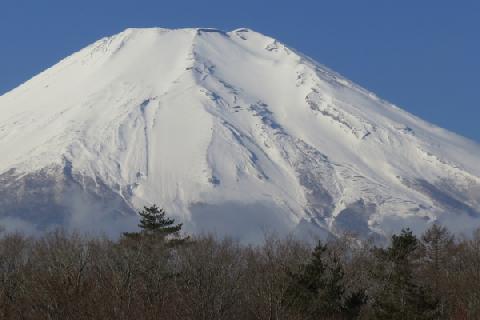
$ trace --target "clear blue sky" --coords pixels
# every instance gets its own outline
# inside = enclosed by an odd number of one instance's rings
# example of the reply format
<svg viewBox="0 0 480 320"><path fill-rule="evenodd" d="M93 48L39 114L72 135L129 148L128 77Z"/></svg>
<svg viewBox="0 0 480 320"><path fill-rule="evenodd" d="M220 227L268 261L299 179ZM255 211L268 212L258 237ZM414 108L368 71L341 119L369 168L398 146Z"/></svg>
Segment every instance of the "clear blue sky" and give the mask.
<svg viewBox="0 0 480 320"><path fill-rule="evenodd" d="M429 121L480 142L480 1L472 0L413 0L391 1L381 0L253 1L247 0L225 1L97 0L0 0L0 94L8 91L59 60L104 36L114 34L128 27L213 27L225 30L247 27L274 37L308 55L393 103Z"/></svg>

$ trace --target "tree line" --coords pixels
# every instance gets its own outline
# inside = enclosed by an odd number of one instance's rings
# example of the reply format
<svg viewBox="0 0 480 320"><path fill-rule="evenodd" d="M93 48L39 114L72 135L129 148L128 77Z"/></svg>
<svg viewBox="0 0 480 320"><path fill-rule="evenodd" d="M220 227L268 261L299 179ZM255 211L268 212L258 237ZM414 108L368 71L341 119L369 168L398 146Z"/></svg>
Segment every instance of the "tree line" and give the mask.
<svg viewBox="0 0 480 320"><path fill-rule="evenodd" d="M2 235L0 239L0 319L190 319L194 320L235 319L281 320L314 319L480 319L480 231L467 238L456 237L442 226L434 225L419 238L407 229L392 237L389 245L380 247L368 242L359 242L353 237L345 236L312 245L292 238L279 238L267 235L263 245L246 246L230 239L218 239L212 236L181 237L182 225L167 216L164 210L152 205L140 212L140 232L126 233L118 240L86 236L57 230L35 239L18 233Z"/></svg>

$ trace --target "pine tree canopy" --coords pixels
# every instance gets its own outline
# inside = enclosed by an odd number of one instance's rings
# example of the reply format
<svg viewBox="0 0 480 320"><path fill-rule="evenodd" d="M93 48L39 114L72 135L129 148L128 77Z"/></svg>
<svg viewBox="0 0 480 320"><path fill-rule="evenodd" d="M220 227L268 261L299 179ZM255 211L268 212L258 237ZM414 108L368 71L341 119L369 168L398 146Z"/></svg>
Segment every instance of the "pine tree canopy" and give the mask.
<svg viewBox="0 0 480 320"><path fill-rule="evenodd" d="M173 237L175 239L170 239L171 242L181 242L187 239L178 238L183 224L175 224L175 220L173 218L167 217L165 210L154 204L149 207L145 206L143 210L139 212L140 220L138 226L141 230L140 232L124 233L127 238L138 238L144 236L158 238L162 240Z"/></svg>

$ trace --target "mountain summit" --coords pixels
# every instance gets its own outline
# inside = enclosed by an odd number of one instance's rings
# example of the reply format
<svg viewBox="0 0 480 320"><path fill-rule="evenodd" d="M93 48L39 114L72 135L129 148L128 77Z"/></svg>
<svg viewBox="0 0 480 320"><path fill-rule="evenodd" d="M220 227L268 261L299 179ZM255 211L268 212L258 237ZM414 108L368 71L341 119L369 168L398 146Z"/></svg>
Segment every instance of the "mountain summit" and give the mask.
<svg viewBox="0 0 480 320"><path fill-rule="evenodd" d="M363 237L373 236L382 237L407 226L418 232L437 221L458 232L467 232L480 224L480 147L473 142L430 124L390 104L274 39L248 29L225 32L213 29L173 29L128 29L114 36L102 39L63 60L0 98L0 225L35 232L58 226L116 234L136 227L135 208L155 203L184 223L188 231L210 231L256 242L266 232L330 235L348 232Z"/></svg>

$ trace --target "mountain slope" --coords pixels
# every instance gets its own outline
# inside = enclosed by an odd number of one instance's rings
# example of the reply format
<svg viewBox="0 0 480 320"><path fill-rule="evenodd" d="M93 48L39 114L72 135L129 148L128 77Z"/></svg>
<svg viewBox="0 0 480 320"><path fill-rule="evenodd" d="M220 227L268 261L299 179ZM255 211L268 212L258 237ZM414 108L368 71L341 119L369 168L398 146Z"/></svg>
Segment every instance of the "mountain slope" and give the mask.
<svg viewBox="0 0 480 320"><path fill-rule="evenodd" d="M353 231L363 237L373 235L382 236L407 225L419 231L436 220L461 233L480 225L480 149L477 144L414 117L273 39L248 29L239 29L228 33L211 29L128 29L120 34L103 39L74 54L12 91L0 97L0 224L39 231L58 225L89 230L101 230L114 234L135 226L134 208L154 202L161 205L185 223L188 231L212 231L253 241L267 231L327 234Z"/></svg>

